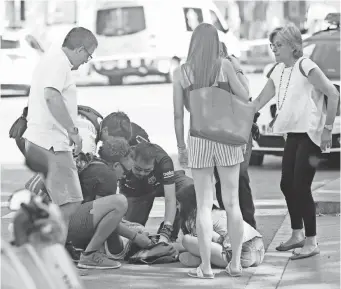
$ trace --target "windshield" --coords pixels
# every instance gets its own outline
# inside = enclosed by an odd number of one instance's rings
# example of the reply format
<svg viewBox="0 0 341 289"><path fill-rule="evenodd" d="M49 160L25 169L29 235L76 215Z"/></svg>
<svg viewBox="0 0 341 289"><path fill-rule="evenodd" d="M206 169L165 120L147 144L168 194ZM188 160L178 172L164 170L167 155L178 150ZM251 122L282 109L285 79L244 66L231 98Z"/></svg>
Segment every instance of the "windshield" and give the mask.
<svg viewBox="0 0 341 289"><path fill-rule="evenodd" d="M20 42L16 40L10 40L1 38L1 49L12 49L19 48L20 46Z"/></svg>
<svg viewBox="0 0 341 289"><path fill-rule="evenodd" d="M335 79L340 79L340 44L339 40L329 40L322 42L310 43L305 46L304 50L304 54L310 57L320 68L328 78Z"/></svg>
<svg viewBox="0 0 341 289"><path fill-rule="evenodd" d="M110 36L119 36L133 34L142 31L146 28L144 10L142 6L137 7L123 7L110 9L100 10L97 13L96 33L99 35Z"/></svg>

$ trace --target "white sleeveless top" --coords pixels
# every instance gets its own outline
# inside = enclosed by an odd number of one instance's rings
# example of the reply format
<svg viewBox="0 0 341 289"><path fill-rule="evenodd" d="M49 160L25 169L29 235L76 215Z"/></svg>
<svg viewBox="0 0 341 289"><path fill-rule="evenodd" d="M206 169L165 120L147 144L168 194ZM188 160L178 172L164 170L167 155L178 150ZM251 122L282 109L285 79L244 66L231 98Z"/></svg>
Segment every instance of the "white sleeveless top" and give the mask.
<svg viewBox="0 0 341 289"><path fill-rule="evenodd" d="M276 90L275 98L277 106L279 101L281 109L276 108L278 115L274 125L274 133L307 133L312 141L319 147L321 143L321 137L326 119L326 107L324 103L324 97L323 93L315 89L314 87L302 73L299 68L299 64L303 57L300 57L293 68L289 85L287 89L286 98L283 100L286 88L288 83L291 67L285 68L284 63L278 64L273 71L270 76L274 83ZM301 64L306 76L307 74L317 66L313 61L305 57ZM282 72L283 72L281 89L278 100L278 94Z"/></svg>

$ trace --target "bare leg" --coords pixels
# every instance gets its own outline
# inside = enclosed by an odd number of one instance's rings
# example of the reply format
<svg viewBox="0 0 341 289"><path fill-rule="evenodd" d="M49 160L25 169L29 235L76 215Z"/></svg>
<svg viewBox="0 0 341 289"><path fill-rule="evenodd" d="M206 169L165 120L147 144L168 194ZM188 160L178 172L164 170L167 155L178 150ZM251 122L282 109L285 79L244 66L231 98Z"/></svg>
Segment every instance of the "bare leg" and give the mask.
<svg viewBox="0 0 341 289"><path fill-rule="evenodd" d="M212 176L213 172L213 167L210 168L192 169L192 173L194 182L197 204L197 209L196 226L199 244L200 254L202 262L201 267L203 273L208 274L212 274L211 261L211 254L210 247L211 249L212 231L213 233L212 214L211 214L213 203Z"/></svg>
<svg viewBox="0 0 341 289"><path fill-rule="evenodd" d="M213 242L211 242L210 252L211 254L211 263L216 266L220 268L224 268L226 267L228 263L226 261L222 256L224 256L222 254L223 250L221 245ZM195 237L190 235L185 235L183 239L182 243L185 249L190 253L195 256L200 257L198 238Z"/></svg>
<svg viewBox="0 0 341 289"><path fill-rule="evenodd" d="M88 245L85 251L86 252L96 251L100 249L103 244L111 234L113 232L114 232L121 221L127 209L127 202L126 198L122 195L116 194L118 195L114 195L98 199L93 202L93 208L90 212L93 216L94 227L96 228L95 234Z"/></svg>
<svg viewBox="0 0 341 289"><path fill-rule="evenodd" d="M234 272L239 272L241 263L241 253L243 240L244 228L243 220L239 204L239 174L240 164L228 167L217 167L221 182L222 196L223 201L227 216L227 227L230 238L232 250L231 270Z"/></svg>

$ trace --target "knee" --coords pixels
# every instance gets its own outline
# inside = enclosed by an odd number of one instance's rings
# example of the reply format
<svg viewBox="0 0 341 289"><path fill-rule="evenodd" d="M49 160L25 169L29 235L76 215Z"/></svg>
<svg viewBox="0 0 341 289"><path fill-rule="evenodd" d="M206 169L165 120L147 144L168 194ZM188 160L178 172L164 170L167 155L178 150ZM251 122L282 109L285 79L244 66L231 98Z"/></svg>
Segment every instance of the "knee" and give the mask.
<svg viewBox="0 0 341 289"><path fill-rule="evenodd" d="M289 187L287 182L283 180L281 180L280 184L280 188L284 195L285 194L288 192L288 187Z"/></svg>
<svg viewBox="0 0 341 289"><path fill-rule="evenodd" d="M118 212L123 215L125 214L128 208L128 203L127 199L124 195L120 194L114 194L116 195L108 196L108 204L110 204L112 205L112 209L117 211Z"/></svg>
<svg viewBox="0 0 341 289"><path fill-rule="evenodd" d="M191 235L187 234L183 236L182 243L183 247L188 251L188 248L191 246L189 246L191 242L190 241L192 237Z"/></svg>

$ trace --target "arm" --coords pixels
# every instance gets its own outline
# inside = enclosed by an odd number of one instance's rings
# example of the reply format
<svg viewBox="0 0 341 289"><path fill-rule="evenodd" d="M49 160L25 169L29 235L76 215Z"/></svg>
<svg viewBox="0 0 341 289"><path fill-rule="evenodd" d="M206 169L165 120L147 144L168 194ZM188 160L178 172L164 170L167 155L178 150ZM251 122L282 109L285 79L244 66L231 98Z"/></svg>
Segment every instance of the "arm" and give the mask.
<svg viewBox="0 0 341 289"><path fill-rule="evenodd" d="M167 225L173 225L176 213L176 201L175 184L172 184L168 185L164 185L165 201L165 209L164 224Z"/></svg>
<svg viewBox="0 0 341 289"><path fill-rule="evenodd" d="M321 70L318 66L309 72L308 76L308 80L315 88L319 90L325 95L328 97L327 114L326 121L326 125L332 125L334 122L337 111L337 108L340 95L336 88L335 87L329 80Z"/></svg>
<svg viewBox="0 0 341 289"><path fill-rule="evenodd" d="M246 101L249 101L249 97L248 88L247 90L239 79L232 64L229 60L223 58L222 63L224 71L227 75L231 88L234 94L242 98Z"/></svg>
<svg viewBox="0 0 341 289"><path fill-rule="evenodd" d="M52 87L46 87L44 91L45 98L49 109L54 118L69 132L72 131L75 126L63 100L63 97L60 92L56 89Z"/></svg>
<svg viewBox="0 0 341 289"><path fill-rule="evenodd" d="M236 72L238 79L247 91L247 92L250 96L249 86L249 82L247 77L243 74L241 66L239 60L234 56L230 56L232 57L228 57L228 60L230 60Z"/></svg>
<svg viewBox="0 0 341 289"><path fill-rule="evenodd" d="M276 90L272 79L270 78L269 78L265 86L258 97L253 101L256 107L256 112L263 108L275 95Z"/></svg>
<svg viewBox="0 0 341 289"><path fill-rule="evenodd" d="M174 123L175 131L177 142L178 147L184 147L186 146L184 138L184 95L182 86L180 81L181 75L180 67L174 71L173 92L173 99L174 119Z"/></svg>

